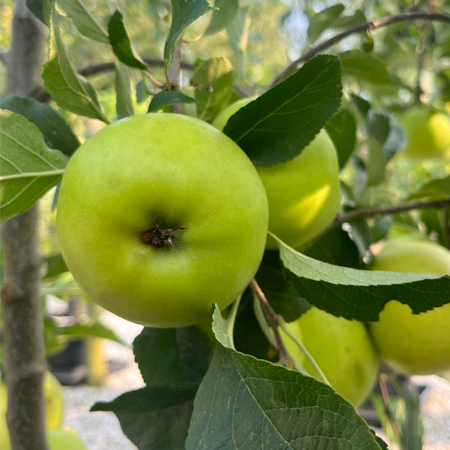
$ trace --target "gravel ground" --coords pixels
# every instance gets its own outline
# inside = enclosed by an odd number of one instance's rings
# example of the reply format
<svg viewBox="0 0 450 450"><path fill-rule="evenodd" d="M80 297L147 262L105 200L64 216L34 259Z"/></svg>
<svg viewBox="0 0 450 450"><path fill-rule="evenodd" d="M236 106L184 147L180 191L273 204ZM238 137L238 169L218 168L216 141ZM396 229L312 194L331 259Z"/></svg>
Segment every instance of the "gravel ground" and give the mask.
<svg viewBox="0 0 450 450"><path fill-rule="evenodd" d="M143 383L137 366L134 362L132 351L117 344L108 342L106 351L108 359L127 363L127 367L109 375L104 387L79 386L75 387L65 387L66 405L65 425L73 428L78 431L89 450L136 450L136 447L123 435L118 421L113 413L101 412L90 413L89 409L96 401L110 401L126 391L142 387ZM436 376L427 377L413 377L413 381L419 384L428 386L421 398L422 404L423 420L425 428L425 444L422 450L450 450L450 382ZM131 344L135 336L140 333L142 327L123 320L105 311L102 316L104 323L116 331L127 343Z"/></svg>

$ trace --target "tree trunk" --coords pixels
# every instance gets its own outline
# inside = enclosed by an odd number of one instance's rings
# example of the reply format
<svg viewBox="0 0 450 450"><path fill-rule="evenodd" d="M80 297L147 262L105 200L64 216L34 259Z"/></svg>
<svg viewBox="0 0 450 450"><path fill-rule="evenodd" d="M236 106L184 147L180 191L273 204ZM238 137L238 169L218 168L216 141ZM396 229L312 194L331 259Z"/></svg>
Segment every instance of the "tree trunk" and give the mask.
<svg viewBox="0 0 450 450"><path fill-rule="evenodd" d="M8 221L2 228L4 251L5 283L2 288L3 326L3 335L6 358L6 379L8 395L7 420L12 450L48 450L45 429L45 417L43 387L43 378L46 368L43 335L43 325L39 291L40 267L41 258L38 243L38 208L36 206L24 214ZM25 0L17 0L13 22L11 47L6 59L8 71L8 93L28 97L40 82L44 43L43 26L25 6Z"/></svg>

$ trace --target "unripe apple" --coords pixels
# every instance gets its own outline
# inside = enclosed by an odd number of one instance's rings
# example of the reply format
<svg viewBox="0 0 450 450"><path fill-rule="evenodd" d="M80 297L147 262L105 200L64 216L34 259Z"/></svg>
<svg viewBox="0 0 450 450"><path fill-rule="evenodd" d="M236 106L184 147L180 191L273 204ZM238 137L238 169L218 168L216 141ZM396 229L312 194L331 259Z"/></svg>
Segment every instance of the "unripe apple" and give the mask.
<svg viewBox="0 0 450 450"><path fill-rule="evenodd" d="M450 157L450 116L445 112L423 107L414 107L407 112L404 116L400 118L400 123L403 127L408 140L408 145L404 151L405 155L412 159L437 159Z"/></svg>
<svg viewBox="0 0 450 450"><path fill-rule="evenodd" d="M313 307L297 321L303 335L303 343L325 375L333 388L356 407L363 403L371 391L377 376L378 368L377 356L369 335L364 324L355 320L350 321L341 317L334 316L317 308ZM303 366L312 376L318 376L312 366L306 359Z"/></svg>
<svg viewBox="0 0 450 450"><path fill-rule="evenodd" d="M413 314L410 307L395 300L388 302L379 316L379 321L370 324L371 333L381 356L398 372L410 375L425 375L432 374L450 369L450 304L419 314ZM405 237L401 237L388 241L376 257L371 269L376 270L417 273L427 273L450 274L450 252L438 244Z"/></svg>
<svg viewBox="0 0 450 450"><path fill-rule="evenodd" d="M207 123L187 116L152 113L123 119L105 128L86 141L71 158L63 177L57 213L57 231L62 254L75 279L90 298L112 312L128 320L148 326L166 328L187 326L207 321L211 316L211 305L216 302L222 310L230 305L247 286L260 265L267 235L268 213L267 197L257 172L244 152L229 138Z"/></svg>
<svg viewBox="0 0 450 450"><path fill-rule="evenodd" d="M298 247L306 243L318 235L333 221L340 207L339 167L336 151L331 140L325 130L322 130L300 155L287 162L268 167L257 166L257 170L265 187L269 203L269 230L289 245L293 247ZM229 118L240 109L255 99L247 98L234 103L220 113L212 124L222 131ZM266 249L279 249L273 238L268 237Z"/></svg>

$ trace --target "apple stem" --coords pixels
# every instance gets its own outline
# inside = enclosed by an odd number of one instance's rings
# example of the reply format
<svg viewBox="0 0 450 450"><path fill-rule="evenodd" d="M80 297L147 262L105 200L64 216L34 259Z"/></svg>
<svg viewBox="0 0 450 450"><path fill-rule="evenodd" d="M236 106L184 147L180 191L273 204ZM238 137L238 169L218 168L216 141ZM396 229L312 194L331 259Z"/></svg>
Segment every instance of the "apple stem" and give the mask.
<svg viewBox="0 0 450 450"><path fill-rule="evenodd" d="M242 296L242 294L240 294L233 304L229 315L227 321L228 322L227 329L229 337L229 339L233 349L235 349L234 342L234 334L233 336L234 330L235 321L237 314L237 313Z"/></svg>
<svg viewBox="0 0 450 450"><path fill-rule="evenodd" d="M271 307L259 285L254 278L249 285L255 296L256 296L273 331L279 355L280 363L286 367L292 369L294 366L294 361L288 352L281 337L278 327L279 323L278 317L274 310Z"/></svg>
<svg viewBox="0 0 450 450"><path fill-rule="evenodd" d="M166 245L175 248L175 246L173 242L174 234L180 231L187 229L186 227L178 227L170 229L166 229L160 225L159 225L155 214L154 219L155 225L152 229L145 232L141 234L140 239L144 244L150 244L154 246L159 249Z"/></svg>

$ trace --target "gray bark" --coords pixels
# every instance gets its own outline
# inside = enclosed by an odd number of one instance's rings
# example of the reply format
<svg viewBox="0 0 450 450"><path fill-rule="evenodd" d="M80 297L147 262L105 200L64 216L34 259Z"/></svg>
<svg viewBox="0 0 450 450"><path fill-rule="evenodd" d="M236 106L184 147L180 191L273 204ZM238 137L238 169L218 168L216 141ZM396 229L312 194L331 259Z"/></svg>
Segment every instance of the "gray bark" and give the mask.
<svg viewBox="0 0 450 450"><path fill-rule="evenodd" d="M41 259L38 242L38 209L36 205L24 214L8 221L2 228L4 252L5 283L2 288L3 332L6 360L6 379L8 394L7 420L12 450L48 450L45 429L45 417L43 387L43 379L46 368L43 335L43 323L39 297L40 263ZM26 7L24 0L17 0L13 22L11 48L7 57L8 79L8 91L10 95L14 94L27 97L40 82L43 59L44 39L43 26Z"/></svg>

